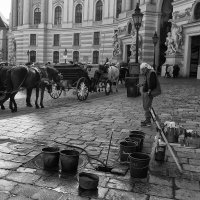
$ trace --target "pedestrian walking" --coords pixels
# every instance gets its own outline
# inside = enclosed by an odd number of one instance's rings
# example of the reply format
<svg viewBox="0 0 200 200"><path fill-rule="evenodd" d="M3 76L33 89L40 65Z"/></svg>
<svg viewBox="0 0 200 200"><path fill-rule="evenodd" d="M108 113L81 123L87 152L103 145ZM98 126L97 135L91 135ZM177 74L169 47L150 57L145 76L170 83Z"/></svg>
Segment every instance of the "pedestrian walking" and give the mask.
<svg viewBox="0 0 200 200"><path fill-rule="evenodd" d="M145 126L147 127L151 126L151 116L150 109L152 105L153 99L155 97L161 94L161 89L160 84L155 71L148 63L142 63L140 66L140 70L142 75L144 75L144 83L138 86L143 86L143 106L145 113L145 120L141 122L141 126Z"/></svg>

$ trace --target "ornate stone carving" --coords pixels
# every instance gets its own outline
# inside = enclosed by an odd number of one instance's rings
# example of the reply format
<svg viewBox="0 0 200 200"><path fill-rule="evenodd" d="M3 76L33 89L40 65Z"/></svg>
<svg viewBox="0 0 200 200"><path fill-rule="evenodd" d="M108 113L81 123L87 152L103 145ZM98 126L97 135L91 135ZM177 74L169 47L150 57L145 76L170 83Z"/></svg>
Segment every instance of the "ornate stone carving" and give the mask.
<svg viewBox="0 0 200 200"><path fill-rule="evenodd" d="M39 7L41 4L41 0L33 0L32 4L34 8L35 7Z"/></svg>
<svg viewBox="0 0 200 200"><path fill-rule="evenodd" d="M54 0L53 3L53 5L58 4L64 4L64 0Z"/></svg>
<svg viewBox="0 0 200 200"><path fill-rule="evenodd" d="M173 18L174 20L184 18L190 17L191 16L191 12L192 8L188 7L190 8L187 8L182 12L179 11L173 12Z"/></svg>
<svg viewBox="0 0 200 200"><path fill-rule="evenodd" d="M118 34L119 34L118 30L114 33L113 40L114 40L113 43L114 48L113 52L113 56L116 57L122 55L122 42L120 38L118 38Z"/></svg>
<svg viewBox="0 0 200 200"><path fill-rule="evenodd" d="M82 4L84 3L84 0L74 0L74 3L75 5L79 3Z"/></svg>

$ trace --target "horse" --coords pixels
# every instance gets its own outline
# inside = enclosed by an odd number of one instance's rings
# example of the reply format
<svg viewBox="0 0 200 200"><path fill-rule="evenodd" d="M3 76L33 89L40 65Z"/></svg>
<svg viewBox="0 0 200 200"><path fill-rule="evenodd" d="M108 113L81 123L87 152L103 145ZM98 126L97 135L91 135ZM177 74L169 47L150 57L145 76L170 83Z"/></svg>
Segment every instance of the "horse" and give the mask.
<svg viewBox="0 0 200 200"><path fill-rule="evenodd" d="M108 79L111 83L111 92L112 90L112 86L114 82L116 86L116 92L118 92L119 75L120 74L119 71L118 67L117 67L113 65L112 65L108 67L107 71L108 75Z"/></svg>
<svg viewBox="0 0 200 200"><path fill-rule="evenodd" d="M26 104L28 107L32 107L32 105L30 101L33 88L36 88L36 93L35 108L39 108L38 102L39 94L39 89L41 89L40 106L42 108L44 108L43 101L44 94L45 88L48 88L50 93L51 89L51 82L53 81L57 84L59 85L62 78L61 74L58 71L58 70L51 66L30 66L28 67L24 65L19 65L21 66L15 66L10 68L10 69L3 73L1 69L0 74L0 75L5 76L4 85L6 88L6 94L7 94L3 101L0 102L1 106L9 97L10 99L9 108L10 108L12 112L17 112L17 105L14 98L17 93L21 87L27 89Z"/></svg>
<svg viewBox="0 0 200 200"><path fill-rule="evenodd" d="M117 67L113 65L109 66L111 65L107 63L104 65L99 65L99 69L95 71L94 76L94 83L96 84L100 81L98 80L104 79L104 80L106 79L110 81L111 83L111 92L112 90L112 86L115 82L116 86L116 92L118 92L118 88L119 76L119 71L118 67Z"/></svg>

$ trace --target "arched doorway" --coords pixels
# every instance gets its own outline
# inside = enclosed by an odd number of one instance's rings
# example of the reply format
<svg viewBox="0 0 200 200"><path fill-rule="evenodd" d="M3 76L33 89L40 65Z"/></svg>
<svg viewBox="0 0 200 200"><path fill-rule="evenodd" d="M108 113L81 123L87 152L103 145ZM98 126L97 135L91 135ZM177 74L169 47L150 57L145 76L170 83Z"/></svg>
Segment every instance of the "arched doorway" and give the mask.
<svg viewBox="0 0 200 200"><path fill-rule="evenodd" d="M171 31L171 22L169 22L169 19L172 19L173 6L172 5L173 0L163 0L162 6L161 9L161 14L162 12L160 23L160 53L159 62L159 66L162 66L165 62L166 58L165 57L166 54L165 53L167 49L167 48L165 44L166 39L167 35L167 33ZM158 69L159 73L161 69L159 67Z"/></svg>

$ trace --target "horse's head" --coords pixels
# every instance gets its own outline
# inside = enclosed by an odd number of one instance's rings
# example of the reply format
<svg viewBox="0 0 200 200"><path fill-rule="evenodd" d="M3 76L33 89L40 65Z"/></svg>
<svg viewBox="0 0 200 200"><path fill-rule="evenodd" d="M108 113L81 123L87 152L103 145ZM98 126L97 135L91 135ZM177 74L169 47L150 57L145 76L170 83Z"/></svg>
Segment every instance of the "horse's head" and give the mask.
<svg viewBox="0 0 200 200"><path fill-rule="evenodd" d="M49 80L53 80L54 82L58 84L59 83L60 83L63 78L62 74L61 73L60 74L58 70L53 67L49 66L48 65L47 70Z"/></svg>

